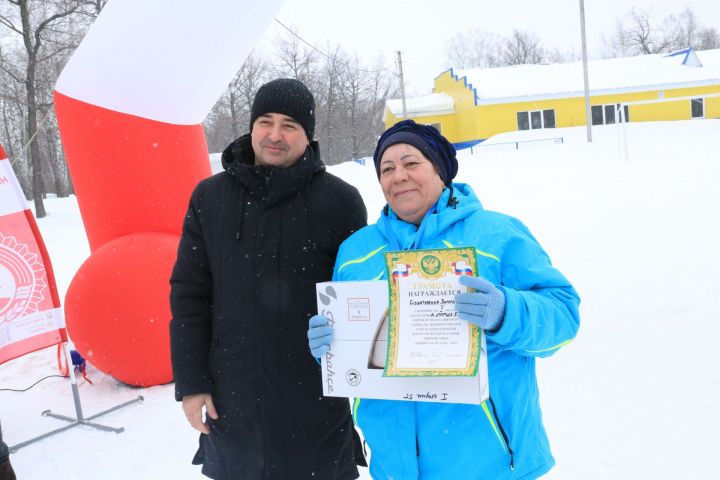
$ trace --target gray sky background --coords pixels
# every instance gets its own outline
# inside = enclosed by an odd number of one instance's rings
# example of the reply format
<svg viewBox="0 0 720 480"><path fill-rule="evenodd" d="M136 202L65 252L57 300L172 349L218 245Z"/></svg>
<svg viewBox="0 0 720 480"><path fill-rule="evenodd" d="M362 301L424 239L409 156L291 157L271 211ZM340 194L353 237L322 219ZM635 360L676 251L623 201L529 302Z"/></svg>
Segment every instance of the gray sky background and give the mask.
<svg viewBox="0 0 720 480"><path fill-rule="evenodd" d="M435 1L383 0L287 0L276 17L286 25L295 28L299 36L326 52L328 43L341 46L350 53L355 53L368 64L381 56L389 69L395 69L395 51L401 50L408 96L430 93L434 78L446 69L445 52L448 41L457 34L476 28L504 35L510 34L514 28L531 31L537 34L545 47L556 47L562 51L580 51L579 0L512 1L448 0ZM654 18L659 21L671 14L679 15L687 6L691 8L702 25L720 29L720 0L585 0L586 21L589 55L599 57L603 50L602 34L607 36L613 31L616 20L626 14L632 7L650 9ZM272 31L282 28L274 21L265 37L272 38Z"/></svg>

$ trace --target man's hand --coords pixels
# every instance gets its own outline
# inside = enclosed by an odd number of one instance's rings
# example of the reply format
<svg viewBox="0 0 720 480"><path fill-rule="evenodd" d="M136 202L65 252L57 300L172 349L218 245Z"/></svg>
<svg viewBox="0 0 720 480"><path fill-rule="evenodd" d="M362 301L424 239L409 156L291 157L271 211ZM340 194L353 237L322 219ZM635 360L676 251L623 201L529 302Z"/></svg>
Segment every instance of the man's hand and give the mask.
<svg viewBox="0 0 720 480"><path fill-rule="evenodd" d="M505 312L505 297L502 291L497 288L491 283L482 278L463 275L459 280L460 284L473 288L476 292L458 294L455 298L455 308L458 313L458 318L462 319L475 324L481 328L491 332L499 329L504 320Z"/></svg>
<svg viewBox="0 0 720 480"><path fill-rule="evenodd" d="M327 318L321 315L315 315L309 319L308 337L311 354L316 358L321 358L329 349L330 343L332 342L334 329L330 326Z"/></svg>
<svg viewBox="0 0 720 480"><path fill-rule="evenodd" d="M210 434L209 426L203 422L203 408L204 406L207 416L215 420L219 418L216 411L210 394L194 394L192 395L187 395L182 398L182 407L188 421L192 427L204 434Z"/></svg>

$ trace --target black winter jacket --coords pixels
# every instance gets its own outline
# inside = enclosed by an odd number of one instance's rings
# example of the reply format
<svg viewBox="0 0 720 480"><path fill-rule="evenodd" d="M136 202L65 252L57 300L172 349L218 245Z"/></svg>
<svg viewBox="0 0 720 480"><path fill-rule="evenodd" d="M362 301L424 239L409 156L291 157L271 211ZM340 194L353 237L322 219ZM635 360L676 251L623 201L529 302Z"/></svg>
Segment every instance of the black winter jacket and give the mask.
<svg viewBox="0 0 720 480"><path fill-rule="evenodd" d="M200 447L192 463L203 464L202 472L213 479L357 479L356 462L364 463L346 399L323 397L319 366L309 352L306 335L309 317L317 312L315 283L330 280L339 244L353 232L366 225L367 213L357 189L325 171L314 141L295 165L285 169L255 166L249 134L237 139L222 154L225 171L200 182L192 194L171 279L171 349L176 398L198 393L211 393L220 419L208 419L211 434L200 436Z"/></svg>

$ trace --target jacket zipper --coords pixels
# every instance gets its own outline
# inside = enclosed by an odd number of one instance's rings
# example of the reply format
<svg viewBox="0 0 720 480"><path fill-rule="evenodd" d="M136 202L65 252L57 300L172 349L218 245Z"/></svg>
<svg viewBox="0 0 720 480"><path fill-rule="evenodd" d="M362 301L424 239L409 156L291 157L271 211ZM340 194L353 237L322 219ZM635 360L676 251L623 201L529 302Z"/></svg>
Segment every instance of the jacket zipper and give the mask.
<svg viewBox="0 0 720 480"><path fill-rule="evenodd" d="M498 417L494 403L491 397L489 397L489 402L491 406L493 416L503 438L506 447L509 453L510 457L510 470L514 470L514 452L510 445L509 440L505 431Z"/></svg>

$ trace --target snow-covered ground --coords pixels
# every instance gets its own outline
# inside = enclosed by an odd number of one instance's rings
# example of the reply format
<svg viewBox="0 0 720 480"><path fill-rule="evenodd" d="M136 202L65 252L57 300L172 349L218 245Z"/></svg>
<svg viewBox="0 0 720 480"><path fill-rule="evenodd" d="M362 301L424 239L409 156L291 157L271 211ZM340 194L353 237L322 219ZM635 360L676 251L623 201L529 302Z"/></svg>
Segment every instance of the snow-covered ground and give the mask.
<svg viewBox="0 0 720 480"><path fill-rule="evenodd" d="M716 212L720 202L720 119L682 122L631 124L627 125L628 157L619 145L619 129L613 126L594 127L594 143L586 144L584 127L502 134L486 144L512 142L544 137L563 137L563 144L516 150L481 148L462 152L459 179L472 184L486 208L512 214L525 222L582 296L582 323L578 338L554 356L538 362L544 418L558 465L545 479L720 479L718 430L720 426L720 354L717 347L720 330L720 215ZM121 435L80 426L17 451L11 458L21 480L71 479L192 479L203 478L190 462L198 441L172 396L172 384L138 390L121 384L90 366L87 372L94 385L78 382L86 417L142 394L145 400L95 420L125 430ZM40 416L43 409L72 415L74 409L69 386L66 380L52 377L24 393L0 391L0 416L6 440L12 445L63 425L60 421ZM53 261L61 296L89 251L74 198L47 200L48 216L38 222ZM0 365L0 388L24 388L44 376L57 373L55 349L48 349ZM372 166L347 163L329 169L360 188L373 221L384 203Z"/></svg>

